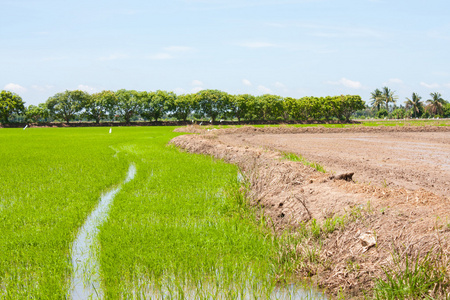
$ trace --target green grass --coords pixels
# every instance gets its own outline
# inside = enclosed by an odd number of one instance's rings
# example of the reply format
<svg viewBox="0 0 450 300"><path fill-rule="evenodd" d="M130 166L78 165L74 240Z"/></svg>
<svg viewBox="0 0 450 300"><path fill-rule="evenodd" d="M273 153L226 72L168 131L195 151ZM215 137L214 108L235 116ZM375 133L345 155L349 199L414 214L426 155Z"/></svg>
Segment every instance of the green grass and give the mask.
<svg viewBox="0 0 450 300"><path fill-rule="evenodd" d="M381 126L450 126L450 119L418 119L394 120L372 119L366 120L357 120L361 124L272 124L250 125L210 125L202 126L202 128L209 129L234 128L238 128L248 126L259 128L274 127L296 127L300 128L311 127L334 128L344 128L355 127L368 126L372 127Z"/></svg>
<svg viewBox="0 0 450 300"><path fill-rule="evenodd" d="M320 172L325 173L326 173L326 171L324 167L319 164L315 162L311 162L307 160L307 159L300 155L294 154L295 153L282 152L283 158L284 159L296 162L300 162L305 165L313 168Z"/></svg>
<svg viewBox="0 0 450 300"><path fill-rule="evenodd" d="M448 262L441 251L431 251L421 259L418 254L416 258L412 258L407 255L401 256L395 252L392 256L393 258L393 265L384 269L385 275L385 279L378 279L375 286L374 295L374 299L448 299L449 278L448 277Z"/></svg>
<svg viewBox="0 0 450 300"><path fill-rule="evenodd" d="M102 288L107 299L128 298L168 297L179 298L189 295L199 298L225 298L232 299L244 294L266 299L279 285L278 279L292 280L288 261L281 262L282 248L288 246L285 240L274 237L269 230L256 221L237 179L237 167L205 156L188 154L166 144L169 140L179 134L169 127L114 127L111 135L108 128L58 128L0 129L1 180L0 188L0 298L64 298L68 295L71 273L70 250L78 230L98 202L102 192L123 181L130 163L134 163L138 171L135 179L124 185L115 198L107 221L101 226L97 251L101 267Z"/></svg>
<svg viewBox="0 0 450 300"><path fill-rule="evenodd" d="M444 119L421 119L423 120L415 119L407 119L405 120L360 120L363 126L450 126L450 120L448 119L442 120Z"/></svg>

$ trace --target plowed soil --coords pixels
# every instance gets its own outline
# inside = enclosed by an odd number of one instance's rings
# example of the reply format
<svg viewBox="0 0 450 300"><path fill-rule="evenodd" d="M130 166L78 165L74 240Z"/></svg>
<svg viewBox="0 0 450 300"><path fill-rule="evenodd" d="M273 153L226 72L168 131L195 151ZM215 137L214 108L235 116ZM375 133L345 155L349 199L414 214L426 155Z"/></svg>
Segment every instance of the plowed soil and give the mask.
<svg viewBox="0 0 450 300"><path fill-rule="evenodd" d="M219 140L229 145L244 146L254 146L279 151L290 152L304 156L307 160L316 162L324 166L326 170L337 173L352 172L356 173L353 178L356 182L372 183L380 186L385 185L392 187L403 187L410 190L415 190L423 188L443 196L450 196L450 132L383 132L361 133L343 132L345 133L295 134L242 134L220 135Z"/></svg>
<svg viewBox="0 0 450 300"><path fill-rule="evenodd" d="M262 208L275 232L280 233L289 228L295 235L295 228L315 220L320 223L332 217L345 216L347 221L345 227L321 237L318 262L309 262L304 257L318 244L311 240L298 245L296 250L302 259L295 263L298 276L312 276L319 286L326 288L331 296L343 290L347 296L359 297L373 288L376 278L385 278L383 268L394 268L393 255L412 259L424 257L428 253L440 253L439 264L449 267L450 239L450 127L366 127L330 129L324 128L256 128L250 127L205 131L192 126L182 129L188 132L201 132L201 135L186 135L175 138L172 143L190 152L207 154L238 165L250 184L249 197L253 204ZM294 162L283 159L283 152L295 153L320 164L328 171L325 175L299 162ZM354 171L353 181L336 180L331 176ZM432 294L438 298L443 294Z"/></svg>

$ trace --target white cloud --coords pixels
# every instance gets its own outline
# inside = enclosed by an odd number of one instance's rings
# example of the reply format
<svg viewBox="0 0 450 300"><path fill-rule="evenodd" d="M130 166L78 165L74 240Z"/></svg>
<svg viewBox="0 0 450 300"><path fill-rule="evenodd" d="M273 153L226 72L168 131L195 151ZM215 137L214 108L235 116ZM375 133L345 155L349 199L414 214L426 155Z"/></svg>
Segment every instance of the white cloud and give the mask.
<svg viewBox="0 0 450 300"><path fill-rule="evenodd" d="M77 89L83 91L90 93L94 93L98 92L98 89L87 85L83 85L82 84L78 85Z"/></svg>
<svg viewBox="0 0 450 300"><path fill-rule="evenodd" d="M128 58L128 55L124 54L110 54L112 55L100 57L99 60L102 61L116 60L120 59L124 59Z"/></svg>
<svg viewBox="0 0 450 300"><path fill-rule="evenodd" d="M279 82L275 82L274 86L278 88L285 88L286 87L283 83Z"/></svg>
<svg viewBox="0 0 450 300"><path fill-rule="evenodd" d="M340 80L335 82L331 81L325 82L332 85L342 85L349 88L358 89L362 88L362 84L361 83L357 81L353 81L346 78L341 78Z"/></svg>
<svg viewBox="0 0 450 300"><path fill-rule="evenodd" d="M16 93L22 93L27 91L28 90L24 87L18 84L13 83L9 83L4 86L4 90L8 90L13 92Z"/></svg>
<svg viewBox="0 0 450 300"><path fill-rule="evenodd" d="M178 88L180 87L176 88L173 90L174 93L178 95L185 94L186 92L186 90L182 88Z"/></svg>
<svg viewBox="0 0 450 300"><path fill-rule="evenodd" d="M203 84L204 83L199 80L193 80L191 84L195 86L202 86Z"/></svg>
<svg viewBox="0 0 450 300"><path fill-rule="evenodd" d="M168 46L170 47L165 47L164 50L171 52L186 52L194 50L194 48L186 46Z"/></svg>
<svg viewBox="0 0 450 300"><path fill-rule="evenodd" d="M434 75L439 76L446 77L450 76L450 73L445 71L436 71L431 73Z"/></svg>
<svg viewBox="0 0 450 300"><path fill-rule="evenodd" d="M247 79L242 79L242 83L247 86L252 86L252 83Z"/></svg>
<svg viewBox="0 0 450 300"><path fill-rule="evenodd" d="M50 85L38 86L40 85L32 85L31 88L39 92L45 92L50 90L54 88L54 86Z"/></svg>
<svg viewBox="0 0 450 300"><path fill-rule="evenodd" d="M244 42L239 44L240 46L248 48L263 48L272 47L276 47L276 45L271 43L263 42Z"/></svg>
<svg viewBox="0 0 450 300"><path fill-rule="evenodd" d="M271 93L272 91L272 90L262 85L259 85L257 88L258 92L260 92L266 94Z"/></svg>
<svg viewBox="0 0 450 300"><path fill-rule="evenodd" d="M52 57L45 57L40 60L44 62L55 61L59 61L68 59L68 57L64 56L56 56Z"/></svg>
<svg viewBox="0 0 450 300"><path fill-rule="evenodd" d="M287 26L286 24L273 22L269 22L265 24L270 27L281 28L286 28Z"/></svg>
<svg viewBox="0 0 450 300"><path fill-rule="evenodd" d="M422 86L430 89L438 88L441 86L437 83L434 83L428 84L424 82L420 82L421 87Z"/></svg>
<svg viewBox="0 0 450 300"><path fill-rule="evenodd" d="M392 78L388 80L388 83L398 84L402 84L403 82L403 80L396 78Z"/></svg>
<svg viewBox="0 0 450 300"><path fill-rule="evenodd" d="M171 59L174 57L171 54L167 53L158 53L154 54L147 56L148 59L157 60L162 60Z"/></svg>
<svg viewBox="0 0 450 300"><path fill-rule="evenodd" d="M431 31L427 33L427 36L431 38L442 40L446 40L446 41L450 40L450 36L446 33L438 31Z"/></svg>
<svg viewBox="0 0 450 300"><path fill-rule="evenodd" d="M446 84L443 85L447 88L450 88L450 83L448 83Z"/></svg>
<svg viewBox="0 0 450 300"><path fill-rule="evenodd" d="M196 93L204 89L201 87L195 87L191 89L191 93Z"/></svg>

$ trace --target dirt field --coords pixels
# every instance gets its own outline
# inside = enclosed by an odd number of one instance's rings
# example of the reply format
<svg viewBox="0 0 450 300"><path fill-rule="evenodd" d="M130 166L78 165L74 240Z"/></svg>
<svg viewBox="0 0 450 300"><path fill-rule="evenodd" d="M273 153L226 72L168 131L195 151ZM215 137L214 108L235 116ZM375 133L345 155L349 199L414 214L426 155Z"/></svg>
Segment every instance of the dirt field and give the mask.
<svg viewBox="0 0 450 300"><path fill-rule="evenodd" d="M410 190L425 189L442 196L450 196L450 132L378 132L362 133L346 132L344 133L331 133L311 134L307 133L289 134L229 134L220 136L219 140L229 145L246 146L250 145L280 151L290 152L304 156L307 160L316 162L324 166L327 171L336 173L355 172L353 179L357 182L376 184L380 186L385 185L392 187L403 187Z"/></svg>
<svg viewBox="0 0 450 300"><path fill-rule="evenodd" d="M204 133L199 135L186 135L175 138L172 143L190 152L207 154L238 165L250 184L249 197L253 204L262 208L275 232L280 233L288 229L297 229L314 220L322 224L331 219L344 216L346 220L346 226L329 234L322 233L319 242L313 238L302 242L295 248L298 255L296 271L299 277L312 277L318 285L327 289L331 296L342 290L349 296L359 297L373 288L376 278L385 278L384 268L392 269L397 267L393 261L393 255L422 259L429 253L436 256L437 269L450 270L450 198L449 194L450 172L450 127L409 127L307 128L238 128L206 131L193 127L181 129L188 132ZM300 154L308 160L320 163L329 173L323 174L299 162L294 162L283 159L282 151ZM331 176L354 171L353 181L337 180ZM308 259L310 252L319 251L317 262ZM429 294L440 299L444 295L436 289ZM445 277L450 278L446 270Z"/></svg>

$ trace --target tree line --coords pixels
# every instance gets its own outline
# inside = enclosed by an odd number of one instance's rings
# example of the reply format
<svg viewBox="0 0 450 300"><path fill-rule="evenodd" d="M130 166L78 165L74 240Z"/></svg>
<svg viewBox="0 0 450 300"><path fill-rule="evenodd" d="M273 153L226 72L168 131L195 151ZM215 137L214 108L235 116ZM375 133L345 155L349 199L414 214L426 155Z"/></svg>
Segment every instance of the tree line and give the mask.
<svg viewBox="0 0 450 300"><path fill-rule="evenodd" d="M91 94L78 90L67 91L56 94L43 103L26 107L21 97L9 91L1 91L0 97L0 119L2 123L11 122L19 116L26 122L47 122L58 120L68 123L76 119L96 122L120 120L128 123L133 120L140 119L151 121L159 121L163 119L174 119L179 121L196 120L209 120L214 122L218 120L257 121L287 121L330 120L335 119L348 121L354 112L365 108L365 104L359 95L346 95L322 97L304 97L299 99L268 94L260 96L255 96L248 94L234 95L218 90L203 90L197 93L178 95L172 92L158 90L154 92L128 90L122 89L117 91L105 91Z"/></svg>
<svg viewBox="0 0 450 300"><path fill-rule="evenodd" d="M406 97L403 105L397 106L398 97L393 90L386 86L381 89L375 89L371 94L370 101L370 106L363 111L359 111L355 114L359 117L365 116L365 117L388 118L394 119L413 118L450 117L450 102L444 100L441 94L437 92L432 92L427 100L423 100L421 96L417 93L413 92L411 97Z"/></svg>

